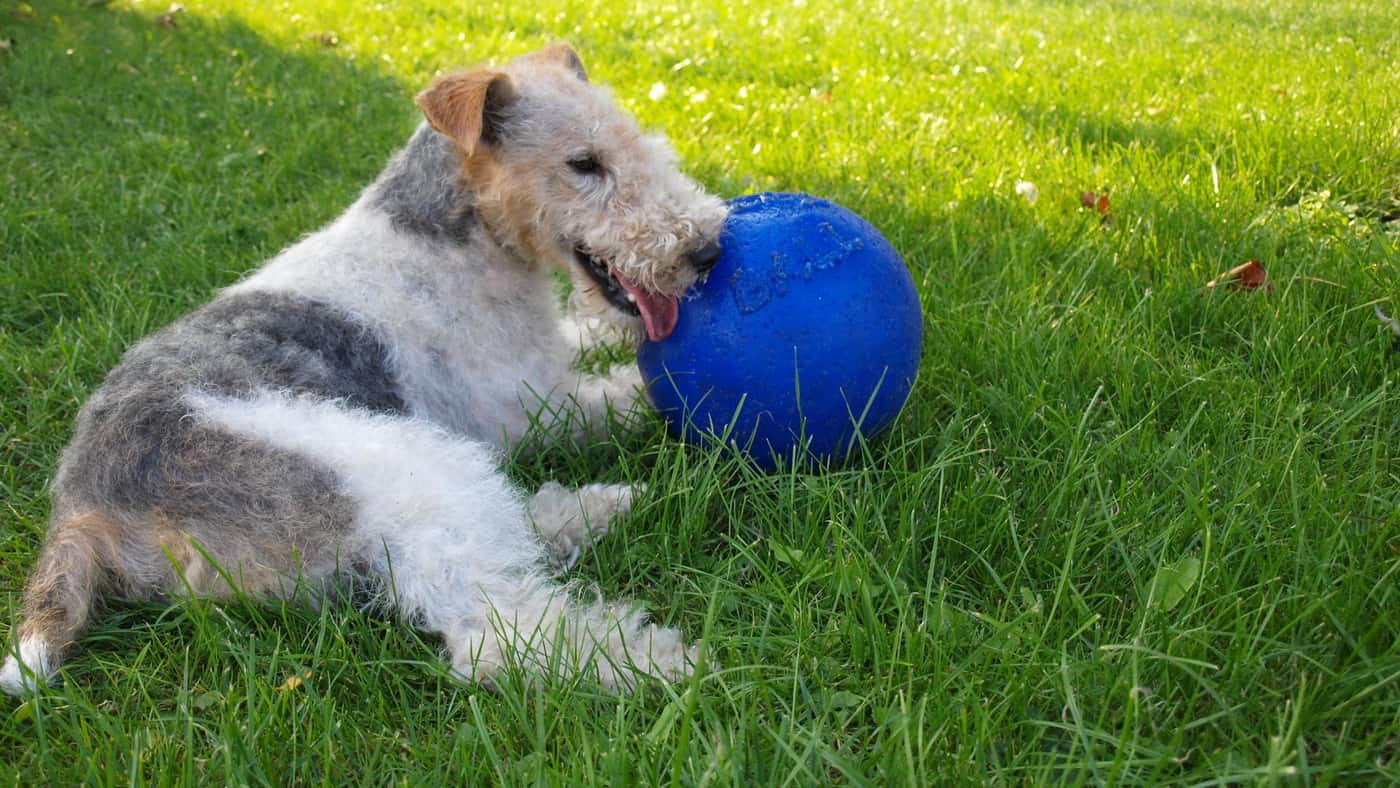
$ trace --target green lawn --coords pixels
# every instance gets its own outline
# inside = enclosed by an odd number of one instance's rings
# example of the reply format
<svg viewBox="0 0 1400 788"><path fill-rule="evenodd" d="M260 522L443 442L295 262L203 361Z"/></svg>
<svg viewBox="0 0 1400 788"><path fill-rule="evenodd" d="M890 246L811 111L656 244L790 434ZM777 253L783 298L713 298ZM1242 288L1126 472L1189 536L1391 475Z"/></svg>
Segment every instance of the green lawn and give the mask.
<svg viewBox="0 0 1400 788"><path fill-rule="evenodd" d="M927 315L921 376L901 421L860 460L832 472L761 475L668 440L658 422L614 445L553 450L509 465L520 482L622 480L651 484L637 511L573 572L611 597L632 597L704 641L722 667L619 699L586 682L550 686L512 675L494 693L450 679L431 639L344 605L321 612L244 604L109 605L57 687L23 704L0 698L0 778L5 783L475 783L480 782L789 784L1383 782L1400 780L1400 347L1372 310L1400 311L1400 7L1392 0L960 2L798 0L780 11L756 0L465 2L192 1L165 25L166 1L0 0L0 609L4 638L46 520L45 484L81 401L126 348L344 208L418 122L410 97L440 69L511 56L564 37L645 124L668 132L689 169L718 194L801 190L833 198L870 218L907 258ZM1254 258L1270 272L1272 292L1204 291L1213 275ZM1110 220L1079 206L1082 191L1109 194ZM1021 179L1039 187L1034 205L1015 191Z"/></svg>

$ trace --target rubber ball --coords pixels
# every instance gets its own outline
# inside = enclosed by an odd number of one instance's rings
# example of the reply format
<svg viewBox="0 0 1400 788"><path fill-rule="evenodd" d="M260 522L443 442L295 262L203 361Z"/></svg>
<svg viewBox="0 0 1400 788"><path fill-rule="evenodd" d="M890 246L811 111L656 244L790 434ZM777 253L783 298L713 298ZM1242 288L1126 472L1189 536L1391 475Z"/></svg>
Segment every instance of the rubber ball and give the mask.
<svg viewBox="0 0 1400 788"><path fill-rule="evenodd" d="M857 436L871 438L896 419L915 381L922 349L922 316L916 287L899 253L870 223L846 208L806 194L764 193L734 199L720 241L722 255L708 275L681 299L676 327L662 341L645 341L637 356L650 398L674 434L698 445L718 445L751 458L759 467L770 470L782 463L840 462L858 443Z"/></svg>

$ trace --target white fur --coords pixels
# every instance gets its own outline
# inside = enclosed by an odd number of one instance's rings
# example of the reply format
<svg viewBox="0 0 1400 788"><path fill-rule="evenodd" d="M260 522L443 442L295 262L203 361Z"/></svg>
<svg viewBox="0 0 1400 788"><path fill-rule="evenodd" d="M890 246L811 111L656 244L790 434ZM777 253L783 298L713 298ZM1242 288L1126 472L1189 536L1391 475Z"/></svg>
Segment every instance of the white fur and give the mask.
<svg viewBox="0 0 1400 788"><path fill-rule="evenodd" d="M672 680L687 674L694 657L676 631L649 626L640 613L604 603L581 604L548 579L543 565L547 547L532 530L525 503L495 466L495 453L488 445L460 437L426 421L367 413L331 402L295 397L279 392L261 392L244 400L193 394L188 398L195 417L228 430L319 461L333 469L358 508L355 529L342 546L342 562L364 565L387 585L389 602L412 624L443 635L455 669L464 676L484 678L505 664L508 652L533 671L555 666L575 671L591 663L605 685L621 688L632 686L628 667ZM630 502L630 491L598 486L584 490L582 501L553 484L536 496L534 512L542 534L564 539L555 550L576 551L589 522L603 522Z"/></svg>
<svg viewBox="0 0 1400 788"><path fill-rule="evenodd" d="M27 637L21 639L18 645L18 661L14 654L7 656L0 670L0 689L14 697L33 692L40 686L46 684L56 670L56 666L51 658L51 650L46 642L37 638Z"/></svg>
<svg viewBox="0 0 1400 788"><path fill-rule="evenodd" d="M507 66L522 99L517 111L537 114L512 121L510 136L475 176L462 171L472 225L455 234L403 228L403 215L389 213L374 185L335 222L292 246L224 293L276 292L328 302L365 324L386 347L389 371L408 416L383 415L269 389L236 398L189 392L193 418L327 465L357 509L336 561L301 568L308 581L328 580L337 567L360 566L382 582L394 607L415 625L443 634L455 671L482 679L512 660L533 670L591 670L609 687L631 687L633 670L674 680L688 674L695 656L677 631L651 626L631 607L579 600L548 577L547 557L571 564L588 542L606 532L610 518L630 509L632 490L624 486L591 485L576 493L550 483L527 502L498 469L498 453L517 443L536 421L567 426L576 439L601 434L611 410L627 411L641 404L641 373L631 364L604 376L580 375L573 363L601 320L635 334L642 322L614 306L573 254L578 249L654 295L678 297L700 276L692 254L717 242L727 208L681 173L662 139L645 136L600 87L582 80L555 47ZM52 673L59 657L41 641L21 640L18 656L42 679ZM12 656L0 671L0 687L13 694L33 685ZM560 309L552 269L572 277L577 320ZM576 173L567 162L581 153L596 153L607 167L606 177ZM460 173L446 169L432 173L430 184ZM478 140L458 140L453 150L468 151Z"/></svg>
<svg viewBox="0 0 1400 788"><path fill-rule="evenodd" d="M411 413L501 448L517 443L541 412L546 423L568 418L577 436L595 435L606 426L609 408L625 412L641 405L641 375L631 364L604 377L580 376L573 366L581 341L607 334L596 329L599 322L636 332L641 322L612 308L574 262L573 247L583 245L631 281L655 292L680 297L699 277L687 254L704 243L717 240L728 210L725 202L707 193L677 168L675 156L663 137L644 134L632 118L617 109L607 88L580 80L555 59L526 56L507 65L516 89L546 110L512 127L510 139L500 146L489 175L471 186L478 225L463 244L395 229L370 189L335 222L291 247L226 292L273 291L313 297L340 306L367 322L387 342L392 368ZM595 151L606 164L607 177L580 176L565 163L579 151ZM573 315L562 314L551 272L565 271L574 280Z"/></svg>
<svg viewBox="0 0 1400 788"><path fill-rule="evenodd" d="M392 230L387 216L363 199L330 225L281 253L260 270L224 292L268 291L285 292L320 299L343 307L370 323L386 341L402 394L414 414L503 449L526 435L535 411L573 413L595 428L605 424L608 400L621 412L638 404L641 381L635 369L621 370L613 380L580 376L572 367L581 330L561 314L549 269L519 267L482 234L463 248Z"/></svg>
<svg viewBox="0 0 1400 788"><path fill-rule="evenodd" d="M611 517L630 511L634 489L626 485L591 484L577 490L570 490L554 482L546 482L529 502L529 512L539 535L553 546L556 558L565 569L570 568L578 560L583 547L607 533Z"/></svg>

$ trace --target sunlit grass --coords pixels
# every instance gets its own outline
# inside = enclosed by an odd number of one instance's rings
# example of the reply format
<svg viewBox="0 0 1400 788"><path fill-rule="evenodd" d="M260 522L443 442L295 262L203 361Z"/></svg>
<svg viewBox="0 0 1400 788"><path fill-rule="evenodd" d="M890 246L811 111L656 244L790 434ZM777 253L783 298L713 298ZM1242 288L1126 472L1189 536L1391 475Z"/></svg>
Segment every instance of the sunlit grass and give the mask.
<svg viewBox="0 0 1400 788"><path fill-rule="evenodd" d="M46 482L80 402L128 347L345 207L418 122L410 97L441 69L511 56L564 37L644 124L667 132L690 170L720 195L778 189L821 193L868 216L907 258L924 303L926 344L919 382L901 421L860 460L830 473L761 475L670 441L655 424L615 445L551 451L510 464L520 482L627 480L651 485L637 512L573 572L610 596L631 596L706 642L720 665L690 683L613 699L586 682L559 686L510 677L496 694L450 680L430 639L342 604L324 611L239 605L109 606L57 688L24 705L0 700L0 775L21 783L556 782L822 783L1395 781L1400 778L1400 356L1371 306L1400 312L1400 13L1391 2L917 2L473 3L191 2L162 26L168 3L1 2L0 128L0 585L11 608L43 533ZM1253 258L1271 273L1273 292L1203 291L1211 276ZM1079 205L1084 190L1110 195L1110 221ZM1015 192L1018 180L1037 185L1034 205Z"/></svg>

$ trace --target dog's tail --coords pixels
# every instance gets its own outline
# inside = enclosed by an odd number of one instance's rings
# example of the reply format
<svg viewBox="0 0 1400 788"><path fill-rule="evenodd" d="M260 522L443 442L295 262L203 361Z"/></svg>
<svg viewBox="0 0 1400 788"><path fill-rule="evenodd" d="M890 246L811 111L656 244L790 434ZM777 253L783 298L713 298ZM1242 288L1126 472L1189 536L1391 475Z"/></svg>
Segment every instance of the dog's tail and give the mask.
<svg viewBox="0 0 1400 788"><path fill-rule="evenodd" d="M22 606L22 620L17 629L17 637L5 648L9 653L0 669L0 688L12 695L21 695L45 684L58 669L64 654L86 627L96 595L106 590L114 571L120 564L121 527L110 518L98 513L89 512L55 519L25 588Z"/></svg>

